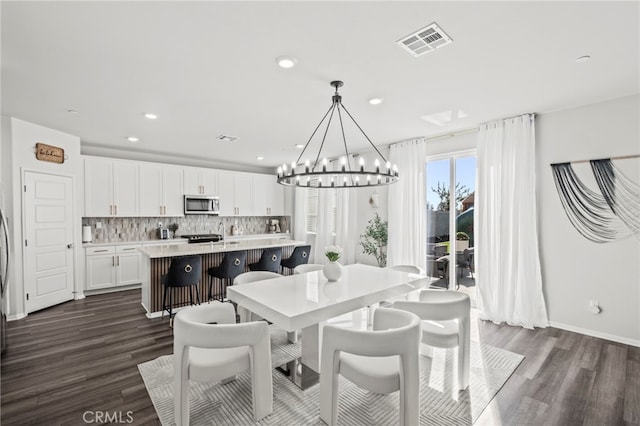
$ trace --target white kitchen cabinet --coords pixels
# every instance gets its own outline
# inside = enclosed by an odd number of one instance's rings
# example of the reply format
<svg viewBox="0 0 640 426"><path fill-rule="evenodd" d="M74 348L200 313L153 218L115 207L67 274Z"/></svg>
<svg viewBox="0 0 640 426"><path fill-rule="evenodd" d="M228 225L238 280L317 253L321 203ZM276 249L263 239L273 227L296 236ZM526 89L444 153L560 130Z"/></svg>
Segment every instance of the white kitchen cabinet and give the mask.
<svg viewBox="0 0 640 426"><path fill-rule="evenodd" d="M188 167L184 167L184 194L193 195L217 195L218 185L218 174L216 170L204 168Z"/></svg>
<svg viewBox="0 0 640 426"><path fill-rule="evenodd" d="M253 204L252 197L253 193L252 186L252 174L240 172L220 171L218 175L218 193L220 200L220 216L249 216L253 215Z"/></svg>
<svg viewBox="0 0 640 426"><path fill-rule="evenodd" d="M112 216L127 217L137 216L139 208L138 201L139 190L138 185L139 172L137 163L124 160L118 160L96 157L84 157L85 187L85 217L108 217Z"/></svg>
<svg viewBox="0 0 640 426"><path fill-rule="evenodd" d="M252 176L253 210L253 215L258 216L280 216L284 214L284 195L283 186L277 183L275 176L269 175L255 174Z"/></svg>
<svg viewBox="0 0 640 426"><path fill-rule="evenodd" d="M141 283L142 254L137 250L142 245L129 245L125 246L116 246L116 286L128 285Z"/></svg>
<svg viewBox="0 0 640 426"><path fill-rule="evenodd" d="M183 201L183 172L181 167L152 163L140 163L140 216L147 217L180 216L184 216Z"/></svg>
<svg viewBox="0 0 640 426"><path fill-rule="evenodd" d="M87 290L94 290L115 287L116 283L115 256L115 247L99 247L88 249L86 251L86 286Z"/></svg>
<svg viewBox="0 0 640 426"><path fill-rule="evenodd" d="M162 168L162 188L164 211L164 216L184 216L183 171L181 167L164 165Z"/></svg>
<svg viewBox="0 0 640 426"><path fill-rule="evenodd" d="M97 290L141 283L142 254L138 250L140 243L135 245L107 246L92 247L86 249L86 283L87 290Z"/></svg>

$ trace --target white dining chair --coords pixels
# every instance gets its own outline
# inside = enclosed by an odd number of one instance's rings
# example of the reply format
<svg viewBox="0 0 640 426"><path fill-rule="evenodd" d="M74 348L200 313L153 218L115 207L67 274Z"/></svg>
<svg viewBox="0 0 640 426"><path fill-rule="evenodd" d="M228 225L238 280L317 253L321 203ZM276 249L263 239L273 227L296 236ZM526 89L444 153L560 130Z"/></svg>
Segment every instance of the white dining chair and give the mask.
<svg viewBox="0 0 640 426"><path fill-rule="evenodd" d="M421 342L429 347L444 348L457 348L457 363L458 390L463 390L467 388L469 383L470 363L470 299L468 295L458 291L425 289L420 292L419 301L397 301L393 303L392 308L409 311L419 316L422 321L422 333ZM431 349L426 355L431 356Z"/></svg>
<svg viewBox="0 0 640 426"><path fill-rule="evenodd" d="M253 282L282 277L280 274L268 271L251 271L240 274L233 280L233 285L240 285ZM237 311L241 322L255 321L262 320L263 318L243 307L237 304ZM287 331L288 342L297 343L297 335L296 331Z"/></svg>
<svg viewBox="0 0 640 426"><path fill-rule="evenodd" d="M339 375L343 376L360 387L376 393L386 394L400 391L399 425L417 425L419 421L419 359L420 319L412 313L395 309L379 308L374 312L373 331L347 329L329 325L324 326L322 340L320 378L320 418L330 426L336 425L338 416L338 403Z"/></svg>
<svg viewBox="0 0 640 426"><path fill-rule="evenodd" d="M320 264L302 264L294 268L293 273L296 274L300 274L321 270L323 269L324 265Z"/></svg>
<svg viewBox="0 0 640 426"><path fill-rule="evenodd" d="M402 265L395 265L389 266L386 268L414 274L419 275L424 275L424 272L425 273L423 269L417 266L413 265L406 265L400 264Z"/></svg>
<svg viewBox="0 0 640 426"><path fill-rule="evenodd" d="M235 324L235 311L232 304L215 301L210 304L185 309L178 312L174 320L174 399L175 421L178 426L189 425L189 396L190 380L202 382L227 382L234 379L236 374L249 370L251 374L253 415L256 422L273 412L273 394L270 339L268 324L264 321Z"/></svg>
<svg viewBox="0 0 640 426"><path fill-rule="evenodd" d="M235 277L232 284L235 286L269 279L283 277L280 274L268 271L252 271L243 273ZM240 318L240 322L246 322L259 320L263 319L242 306L238 305L237 308L238 314Z"/></svg>

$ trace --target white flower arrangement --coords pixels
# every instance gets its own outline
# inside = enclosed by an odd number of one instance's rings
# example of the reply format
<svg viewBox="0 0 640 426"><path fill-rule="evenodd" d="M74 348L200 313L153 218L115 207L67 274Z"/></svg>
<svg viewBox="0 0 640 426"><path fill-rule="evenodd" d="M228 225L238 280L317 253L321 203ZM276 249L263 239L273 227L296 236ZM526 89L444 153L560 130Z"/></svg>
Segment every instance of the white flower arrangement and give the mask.
<svg viewBox="0 0 640 426"><path fill-rule="evenodd" d="M338 260L339 260L343 253L343 249L341 247L337 246L327 246L329 247L325 247L325 255L328 259L329 261L334 262Z"/></svg>

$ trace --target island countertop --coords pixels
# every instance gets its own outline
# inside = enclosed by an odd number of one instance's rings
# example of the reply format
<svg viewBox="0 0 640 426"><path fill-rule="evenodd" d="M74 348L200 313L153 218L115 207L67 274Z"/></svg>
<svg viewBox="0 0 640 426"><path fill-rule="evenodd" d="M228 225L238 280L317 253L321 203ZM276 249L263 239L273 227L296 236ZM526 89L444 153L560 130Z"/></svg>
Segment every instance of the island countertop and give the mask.
<svg viewBox="0 0 640 426"><path fill-rule="evenodd" d="M295 246L307 244L306 242L283 238L272 238L268 239L262 238L260 239L246 239L235 241L207 243L162 245L143 247L138 249L142 254L149 258L162 258L227 252L231 251L259 249L271 247L280 247Z"/></svg>

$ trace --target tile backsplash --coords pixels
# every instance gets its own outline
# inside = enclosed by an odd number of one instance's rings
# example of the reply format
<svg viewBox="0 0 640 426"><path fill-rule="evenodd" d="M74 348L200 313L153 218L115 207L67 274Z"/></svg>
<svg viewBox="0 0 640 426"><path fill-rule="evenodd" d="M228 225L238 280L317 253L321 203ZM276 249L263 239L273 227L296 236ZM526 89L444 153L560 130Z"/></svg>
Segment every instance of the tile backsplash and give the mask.
<svg viewBox="0 0 640 426"><path fill-rule="evenodd" d="M170 237L177 237L188 234L198 234L221 233L220 223L224 224L225 235L230 237L232 225L237 224L243 235L260 234L269 233L269 221L273 219L279 220L281 232L290 232L290 216L272 217L216 217L201 215L180 217L146 217L90 218L86 217L82 219L83 226L92 226L93 243L154 240L159 238L158 233L159 223L170 230ZM173 229L177 225L175 236ZM97 228L99 222L101 227Z"/></svg>

